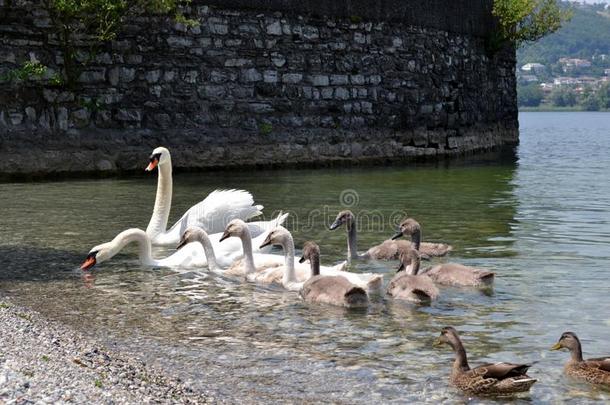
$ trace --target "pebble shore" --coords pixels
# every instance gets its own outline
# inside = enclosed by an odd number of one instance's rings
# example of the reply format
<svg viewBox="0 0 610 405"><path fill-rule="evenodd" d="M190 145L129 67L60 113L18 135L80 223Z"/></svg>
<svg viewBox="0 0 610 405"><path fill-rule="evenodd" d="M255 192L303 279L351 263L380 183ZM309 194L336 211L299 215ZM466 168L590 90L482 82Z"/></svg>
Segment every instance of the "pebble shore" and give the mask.
<svg viewBox="0 0 610 405"><path fill-rule="evenodd" d="M15 304L9 299L0 297L0 404L59 403L133 404L152 403L175 403L198 404L219 402L205 392L195 392L177 379L166 376L157 370L126 354L111 350L62 324L48 320L38 313Z"/></svg>

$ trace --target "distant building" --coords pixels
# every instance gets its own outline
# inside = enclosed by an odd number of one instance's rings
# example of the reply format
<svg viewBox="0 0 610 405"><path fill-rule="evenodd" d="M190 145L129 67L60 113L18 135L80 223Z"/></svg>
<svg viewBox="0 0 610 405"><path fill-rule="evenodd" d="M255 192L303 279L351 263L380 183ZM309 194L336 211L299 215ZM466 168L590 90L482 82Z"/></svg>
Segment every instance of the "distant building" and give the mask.
<svg viewBox="0 0 610 405"><path fill-rule="evenodd" d="M543 92L547 93L551 91L555 87L553 83L541 83L540 86Z"/></svg>
<svg viewBox="0 0 610 405"><path fill-rule="evenodd" d="M606 76L610 76L610 69L604 69L604 75Z"/></svg>
<svg viewBox="0 0 610 405"><path fill-rule="evenodd" d="M591 61L585 59L571 58L561 58L560 57L559 62L563 67L563 71L566 72L571 70L575 68L590 68L592 65Z"/></svg>
<svg viewBox="0 0 610 405"><path fill-rule="evenodd" d="M532 72L532 73L545 71L544 70L546 69L545 65L538 63L527 63L520 68L524 72Z"/></svg>
<svg viewBox="0 0 610 405"><path fill-rule="evenodd" d="M596 60L600 60L604 61L608 59L609 59L609 55L605 54L598 54L600 55L596 55L591 59Z"/></svg>
<svg viewBox="0 0 610 405"><path fill-rule="evenodd" d="M577 78L569 77L558 77L556 78L555 78L553 83L555 86L559 86L574 85L579 83Z"/></svg>
<svg viewBox="0 0 610 405"><path fill-rule="evenodd" d="M519 77L519 80L526 83L530 83L537 82L538 80L537 76L535 75L523 75Z"/></svg>

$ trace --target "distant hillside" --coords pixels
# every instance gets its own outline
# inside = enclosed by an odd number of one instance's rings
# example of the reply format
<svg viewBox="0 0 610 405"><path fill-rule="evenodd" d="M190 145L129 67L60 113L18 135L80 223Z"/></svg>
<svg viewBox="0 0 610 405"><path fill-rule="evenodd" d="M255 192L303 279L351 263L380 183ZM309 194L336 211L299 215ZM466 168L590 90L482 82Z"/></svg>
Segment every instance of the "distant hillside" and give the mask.
<svg viewBox="0 0 610 405"><path fill-rule="evenodd" d="M575 6L573 19L564 25L559 31L535 43L523 46L517 51L518 66L531 62L538 62L549 66L562 57L584 58L588 59L597 54L610 54L610 13L604 9L604 5L590 5L586 6Z"/></svg>

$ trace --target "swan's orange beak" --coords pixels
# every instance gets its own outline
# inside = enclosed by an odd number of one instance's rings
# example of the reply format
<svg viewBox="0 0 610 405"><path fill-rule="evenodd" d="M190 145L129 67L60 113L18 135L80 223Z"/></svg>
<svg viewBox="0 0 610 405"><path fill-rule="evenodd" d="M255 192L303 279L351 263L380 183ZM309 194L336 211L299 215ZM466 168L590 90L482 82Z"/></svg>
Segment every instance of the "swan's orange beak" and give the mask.
<svg viewBox="0 0 610 405"><path fill-rule="evenodd" d="M84 271L86 271L93 267L96 263L96 261L95 254L91 254L89 255L88 255L85 261L81 264L80 269Z"/></svg>
<svg viewBox="0 0 610 405"><path fill-rule="evenodd" d="M153 158L148 165L145 170L146 171L150 171L154 170L157 166L159 162L158 159L154 158Z"/></svg>

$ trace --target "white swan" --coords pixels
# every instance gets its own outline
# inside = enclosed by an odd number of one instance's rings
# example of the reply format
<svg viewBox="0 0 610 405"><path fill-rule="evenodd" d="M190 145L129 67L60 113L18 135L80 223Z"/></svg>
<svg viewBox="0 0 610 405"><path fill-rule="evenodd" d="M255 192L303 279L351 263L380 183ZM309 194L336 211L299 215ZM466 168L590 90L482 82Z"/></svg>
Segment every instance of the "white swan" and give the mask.
<svg viewBox="0 0 610 405"><path fill-rule="evenodd" d="M205 252L200 244L196 243L191 243L168 257L163 259L153 259L151 251L151 242L149 237L143 230L135 228L131 228L120 233L111 241L93 247L80 267L83 270L88 270L97 264L101 263L110 259L117 254L127 245L131 243L137 243L139 250L139 259L141 264L148 266L171 267L177 266L190 267L198 267L205 266L206 262Z"/></svg>
<svg viewBox="0 0 610 405"><path fill-rule="evenodd" d="M237 239L230 239L221 243L221 239L224 234L219 233L208 235L202 228L191 226L184 232L176 249L180 249L186 244L195 241L201 243L206 253L206 259L208 256L206 246L209 242L209 251L214 254L214 259L217 268L225 268L229 267L238 259L243 258L243 252L242 243ZM282 224L289 215L281 213L274 220L270 221L260 222L262 232L252 240L254 247L252 250L258 254L262 254L271 250L271 246L260 249L259 246L266 238L271 231ZM248 231L251 232L251 227L246 223ZM207 265L211 269L210 265L205 260L203 265Z"/></svg>
<svg viewBox="0 0 610 405"><path fill-rule="evenodd" d="M310 278L311 274L310 266L296 261L295 256L294 242L291 233L281 226L280 226L269 233L265 241L260 247L262 248L269 245L277 245L282 246L284 253L284 264L275 268L271 268L248 275L248 280L263 283L277 283L292 291L300 291L306 281ZM327 276L342 276L355 285L368 291L380 289L382 282L382 276L377 274L367 273L353 273L344 271L347 263L344 261L332 267L326 266L320 266L320 274Z"/></svg>
<svg viewBox="0 0 610 405"><path fill-rule="evenodd" d="M158 175L157 192L153 212L146 231L153 245L176 245L179 241L182 234L188 226L199 226L211 234L223 231L228 222L235 218L248 219L261 214L262 206L254 204L252 195L246 191L240 190L217 190L211 193L202 201L193 206L168 230L166 230L170 212L172 196L172 165L170 151L162 146L154 149L150 157L150 162L145 171L151 171L158 167ZM262 233L261 227L266 228L259 222L254 222L249 225L255 237Z"/></svg>
<svg viewBox="0 0 610 405"><path fill-rule="evenodd" d="M96 264L108 260L117 254L127 245L133 242L137 243L139 247L139 259L141 264L150 266L167 267L204 267L208 265L204 247L199 243L190 243L168 257L161 259L153 259L151 251L151 240L145 232L136 228L132 228L120 233L111 241L96 246L91 249L85 261L80 268L87 271ZM236 240L220 244L221 233L217 233L209 236L212 245L215 245L219 260L223 265L228 265L243 255L241 244ZM262 232L256 240L258 242L264 241L268 233L284 221L288 215L280 213L276 219L262 223L266 228L261 226Z"/></svg>

